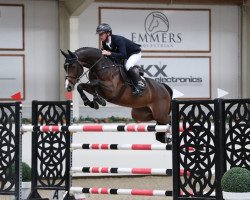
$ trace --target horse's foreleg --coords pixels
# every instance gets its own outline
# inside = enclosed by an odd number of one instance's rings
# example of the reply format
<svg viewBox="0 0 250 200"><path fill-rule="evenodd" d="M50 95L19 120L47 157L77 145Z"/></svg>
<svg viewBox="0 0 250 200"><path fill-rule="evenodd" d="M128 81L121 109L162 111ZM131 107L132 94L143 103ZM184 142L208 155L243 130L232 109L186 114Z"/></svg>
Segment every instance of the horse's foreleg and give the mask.
<svg viewBox="0 0 250 200"><path fill-rule="evenodd" d="M96 101L90 101L86 95L83 91L84 90L90 93L91 94L93 94L93 92L91 88L91 85L84 83L80 83L77 87L77 91L78 91L82 99L85 106L88 106L92 108L97 109L99 108L98 103L97 105Z"/></svg>
<svg viewBox="0 0 250 200"><path fill-rule="evenodd" d="M92 86L93 92L92 90L93 94L93 101L95 101L99 104L103 106L106 106L106 102L105 99L100 96L97 91L99 86L100 86L100 81L98 80L93 80L95 81L91 81L90 84Z"/></svg>
<svg viewBox="0 0 250 200"><path fill-rule="evenodd" d="M103 106L106 106L106 102L104 98L102 98L96 91L94 94L93 101L95 101L99 104Z"/></svg>

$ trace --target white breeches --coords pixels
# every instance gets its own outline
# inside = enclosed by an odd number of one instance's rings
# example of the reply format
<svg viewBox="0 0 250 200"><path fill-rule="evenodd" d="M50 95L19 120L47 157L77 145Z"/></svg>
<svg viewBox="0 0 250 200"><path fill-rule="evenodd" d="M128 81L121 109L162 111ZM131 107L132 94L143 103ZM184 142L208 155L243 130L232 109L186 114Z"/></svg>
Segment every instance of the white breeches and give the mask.
<svg viewBox="0 0 250 200"><path fill-rule="evenodd" d="M125 65L127 71L132 67L138 63L140 61L141 57L141 52L139 52L139 53L131 55L127 60L126 64Z"/></svg>

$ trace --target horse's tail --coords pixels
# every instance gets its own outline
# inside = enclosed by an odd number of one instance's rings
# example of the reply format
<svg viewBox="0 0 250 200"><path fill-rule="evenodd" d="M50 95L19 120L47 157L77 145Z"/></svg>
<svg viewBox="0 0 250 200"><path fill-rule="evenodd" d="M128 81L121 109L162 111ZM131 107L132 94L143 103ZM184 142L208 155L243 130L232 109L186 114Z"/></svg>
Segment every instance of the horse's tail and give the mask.
<svg viewBox="0 0 250 200"><path fill-rule="evenodd" d="M164 86L168 91L170 95L170 96L172 100L173 95L173 91L167 84L163 83L162 83Z"/></svg>
<svg viewBox="0 0 250 200"><path fill-rule="evenodd" d="M169 93L171 98L170 101L170 105L169 114L171 111L171 102L173 95L173 90L167 85L168 84L162 83Z"/></svg>

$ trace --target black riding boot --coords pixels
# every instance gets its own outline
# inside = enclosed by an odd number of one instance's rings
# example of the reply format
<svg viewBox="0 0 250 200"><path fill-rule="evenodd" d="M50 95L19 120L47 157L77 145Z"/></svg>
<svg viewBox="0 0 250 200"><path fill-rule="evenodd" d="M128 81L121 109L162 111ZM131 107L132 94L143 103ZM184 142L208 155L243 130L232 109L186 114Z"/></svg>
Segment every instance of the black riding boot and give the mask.
<svg viewBox="0 0 250 200"><path fill-rule="evenodd" d="M139 75L140 74L136 74L138 73L136 72L134 67L130 68L128 71L129 77L132 81L134 86L133 95L138 96L140 96L142 92L145 88L145 84L144 83L141 79Z"/></svg>

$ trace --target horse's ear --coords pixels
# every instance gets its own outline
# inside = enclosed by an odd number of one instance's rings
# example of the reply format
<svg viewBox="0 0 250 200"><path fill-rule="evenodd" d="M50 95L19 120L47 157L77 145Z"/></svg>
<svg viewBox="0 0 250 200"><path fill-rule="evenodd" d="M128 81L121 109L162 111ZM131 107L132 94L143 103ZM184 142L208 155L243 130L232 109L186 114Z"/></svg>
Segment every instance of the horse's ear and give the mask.
<svg viewBox="0 0 250 200"><path fill-rule="evenodd" d="M67 54L63 51L60 49L61 52L66 59L68 56L68 54Z"/></svg>
<svg viewBox="0 0 250 200"><path fill-rule="evenodd" d="M69 49L68 52L71 57L72 58L76 58L76 56L73 52L72 53Z"/></svg>

